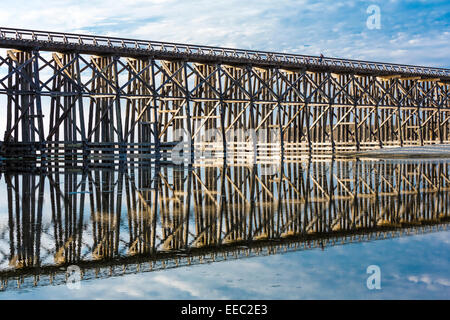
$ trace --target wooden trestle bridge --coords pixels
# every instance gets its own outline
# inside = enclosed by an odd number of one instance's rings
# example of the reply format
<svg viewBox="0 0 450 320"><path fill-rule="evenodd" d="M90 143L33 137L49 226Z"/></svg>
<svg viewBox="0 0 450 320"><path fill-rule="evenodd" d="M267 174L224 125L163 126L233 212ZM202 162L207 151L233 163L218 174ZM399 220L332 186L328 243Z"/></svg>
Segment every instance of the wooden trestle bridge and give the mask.
<svg viewBox="0 0 450 320"><path fill-rule="evenodd" d="M382 239L422 232L434 232L447 229L450 215L450 163L435 161L375 161L335 160L286 163L273 175L261 175L259 166L231 166L195 167L191 170L168 167L137 166L116 171L106 169L53 171L39 174L4 173L0 188L7 188L8 213L0 217L0 277L2 289L64 283L66 278L65 267L75 264L81 268L84 280L193 264L312 248L320 248L352 242Z"/></svg>
<svg viewBox="0 0 450 320"><path fill-rule="evenodd" d="M0 57L0 103L5 117L1 154L5 158L47 164L62 158L80 160L87 162L125 160L132 158L171 161L171 149L182 140L184 157L193 159L196 151L212 151L216 157L239 152L255 152L262 157L275 154L284 157L293 157L307 153L341 153L385 147L450 143L450 70L446 69L267 52L62 33L0 28Z"/></svg>

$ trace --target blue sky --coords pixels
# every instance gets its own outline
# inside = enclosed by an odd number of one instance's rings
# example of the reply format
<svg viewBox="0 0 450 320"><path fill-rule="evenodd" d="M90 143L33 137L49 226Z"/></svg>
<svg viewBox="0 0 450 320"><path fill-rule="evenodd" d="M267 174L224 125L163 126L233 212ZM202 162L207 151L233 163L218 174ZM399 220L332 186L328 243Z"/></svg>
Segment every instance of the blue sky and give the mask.
<svg viewBox="0 0 450 320"><path fill-rule="evenodd" d="M32 7L27 0L3 1L0 5L0 25L7 27L28 28L72 32L81 32L147 39L276 51L310 54L323 54L328 56L444 67L450 67L448 55L450 51L450 2L445 0L427 1L392 0L388 1L318 1L306 0L288 1L284 0L276 1L269 0L247 1L234 0L222 1L199 0L195 1L151 0L132 0L117 2L105 0L69 0L65 1L45 0L35 0ZM368 16L367 9L372 4L379 5L381 12L381 29L367 29L366 23Z"/></svg>

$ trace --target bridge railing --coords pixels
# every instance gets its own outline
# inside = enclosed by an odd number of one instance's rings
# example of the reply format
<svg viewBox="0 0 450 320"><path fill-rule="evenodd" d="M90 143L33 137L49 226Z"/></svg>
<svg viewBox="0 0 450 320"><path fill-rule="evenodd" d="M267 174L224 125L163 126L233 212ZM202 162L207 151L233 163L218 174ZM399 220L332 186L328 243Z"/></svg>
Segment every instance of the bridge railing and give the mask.
<svg viewBox="0 0 450 320"><path fill-rule="evenodd" d="M198 56L216 56L219 58L233 58L247 60L266 62L287 63L312 66L326 66L374 72L378 71L383 73L404 74L414 74L437 77L450 77L450 69L419 66L374 62L358 60L343 59L293 54L281 53L253 50L246 50L199 45L195 45L165 42L140 40L103 36L84 35L80 34L41 31L22 29L4 28L0 27L0 39L9 39L21 41L40 41L57 44L76 45L82 45L115 48L145 50L157 52L162 52L184 54Z"/></svg>

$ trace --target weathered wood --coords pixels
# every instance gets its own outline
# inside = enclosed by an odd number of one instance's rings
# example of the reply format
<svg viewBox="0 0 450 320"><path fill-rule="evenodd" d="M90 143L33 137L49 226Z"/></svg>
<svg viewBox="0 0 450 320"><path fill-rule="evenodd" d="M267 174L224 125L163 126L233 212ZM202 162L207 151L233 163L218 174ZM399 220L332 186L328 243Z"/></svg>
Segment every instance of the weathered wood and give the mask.
<svg viewBox="0 0 450 320"><path fill-rule="evenodd" d="M268 160L273 157L296 158L310 154L334 154L385 147L450 143L450 118L449 83L441 77L409 76L400 74L380 75L366 75L356 72L352 74L308 69L287 69L270 66L230 65L216 62L209 64L186 60L160 60L148 57L134 58L106 55L87 56L81 53L48 53L36 51L9 50L5 57L0 57L0 64L6 67L0 70L0 94L6 94L6 120L1 153L6 158L28 156L44 163L47 155L54 161L65 152L67 161L77 161L80 153L88 163L100 164L102 155L110 161L116 158L122 161L134 161L137 155L157 160L172 160L170 146L175 147L180 141L174 135L184 130L188 134L181 137L189 148L182 150L182 156L191 164L197 156L252 160L259 159ZM88 159L91 151L96 160Z"/></svg>

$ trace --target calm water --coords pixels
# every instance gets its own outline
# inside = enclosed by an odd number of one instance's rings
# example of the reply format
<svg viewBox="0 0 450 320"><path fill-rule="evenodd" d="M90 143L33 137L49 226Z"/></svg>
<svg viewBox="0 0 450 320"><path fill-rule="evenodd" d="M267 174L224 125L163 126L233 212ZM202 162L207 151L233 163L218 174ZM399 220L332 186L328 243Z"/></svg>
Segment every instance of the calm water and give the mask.
<svg viewBox="0 0 450 320"><path fill-rule="evenodd" d="M96 169L85 171L53 170L45 174L17 173L3 173L0 182L0 275L2 285L0 299L77 299L324 299L343 298L404 299L450 299L450 232L448 228L450 213L450 161L440 160L388 161L325 160L253 166L194 166L192 170L169 167L131 167L121 170ZM380 267L380 289L369 290L367 268L372 265Z"/></svg>

